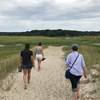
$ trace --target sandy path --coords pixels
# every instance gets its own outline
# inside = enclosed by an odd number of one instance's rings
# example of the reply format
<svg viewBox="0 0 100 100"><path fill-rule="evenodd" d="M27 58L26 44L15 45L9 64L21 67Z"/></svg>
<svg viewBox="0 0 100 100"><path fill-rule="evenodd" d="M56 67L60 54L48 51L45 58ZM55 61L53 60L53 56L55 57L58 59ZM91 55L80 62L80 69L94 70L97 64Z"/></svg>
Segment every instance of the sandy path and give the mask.
<svg viewBox="0 0 100 100"><path fill-rule="evenodd" d="M28 86L28 89L26 90L23 89L22 74L23 73L16 73L15 78L16 79L10 91L2 93L3 95L4 93L4 98L3 96L1 100L71 100L70 97L71 94L70 85L68 81L66 82L65 78L64 77L64 72L65 68L64 66L64 62L62 58L64 54L62 50L62 47L51 47L47 48L44 52L45 52L46 59L47 58L42 64L42 69L39 73L37 70L37 67L33 68L32 71L32 77L31 82Z"/></svg>

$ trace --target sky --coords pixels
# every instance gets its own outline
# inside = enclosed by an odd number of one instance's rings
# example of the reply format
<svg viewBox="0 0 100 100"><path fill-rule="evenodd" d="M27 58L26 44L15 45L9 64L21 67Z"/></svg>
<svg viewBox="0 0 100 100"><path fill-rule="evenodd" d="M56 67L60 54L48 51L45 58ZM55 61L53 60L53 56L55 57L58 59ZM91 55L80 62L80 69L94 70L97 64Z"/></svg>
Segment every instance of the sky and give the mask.
<svg viewBox="0 0 100 100"><path fill-rule="evenodd" d="M61 29L70 30L89 31L100 31L100 0L0 0L0 31L3 32L13 32L28 31L38 29Z"/></svg>

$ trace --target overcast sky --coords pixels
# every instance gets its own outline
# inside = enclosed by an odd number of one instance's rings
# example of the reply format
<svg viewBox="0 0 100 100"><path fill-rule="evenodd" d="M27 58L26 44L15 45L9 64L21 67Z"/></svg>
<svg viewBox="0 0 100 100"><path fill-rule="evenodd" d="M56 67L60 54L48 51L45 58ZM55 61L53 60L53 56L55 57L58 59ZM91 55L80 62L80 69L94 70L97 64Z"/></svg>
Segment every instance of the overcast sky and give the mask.
<svg viewBox="0 0 100 100"><path fill-rule="evenodd" d="M73 30L92 31L100 31L100 0L0 0L0 31L24 31L38 29L61 29Z"/></svg>

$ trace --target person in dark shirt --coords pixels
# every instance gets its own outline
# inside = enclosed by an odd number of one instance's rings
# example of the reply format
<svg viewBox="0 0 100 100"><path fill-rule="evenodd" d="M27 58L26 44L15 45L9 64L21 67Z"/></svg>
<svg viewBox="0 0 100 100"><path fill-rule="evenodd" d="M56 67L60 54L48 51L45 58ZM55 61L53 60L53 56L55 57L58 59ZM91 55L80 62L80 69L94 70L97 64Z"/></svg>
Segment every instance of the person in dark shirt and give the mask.
<svg viewBox="0 0 100 100"><path fill-rule="evenodd" d="M29 84L30 82L31 74L31 70L34 63L33 53L30 49L30 44L25 44L25 49L21 51L20 55L21 57L21 64L23 72L24 88L27 89L27 80Z"/></svg>

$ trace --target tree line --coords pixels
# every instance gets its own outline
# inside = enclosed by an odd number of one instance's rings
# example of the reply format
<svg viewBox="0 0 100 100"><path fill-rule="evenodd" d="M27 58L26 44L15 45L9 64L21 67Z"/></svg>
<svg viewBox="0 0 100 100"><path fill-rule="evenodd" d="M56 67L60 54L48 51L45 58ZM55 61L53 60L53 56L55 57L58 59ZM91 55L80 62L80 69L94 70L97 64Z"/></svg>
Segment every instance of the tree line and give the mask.
<svg viewBox="0 0 100 100"><path fill-rule="evenodd" d="M34 30L22 32L0 32L0 36L52 36L50 37L59 36L85 36L86 35L91 36L95 36L100 35L100 31L83 31L69 30L64 30L60 29L54 30L47 29L45 30Z"/></svg>

